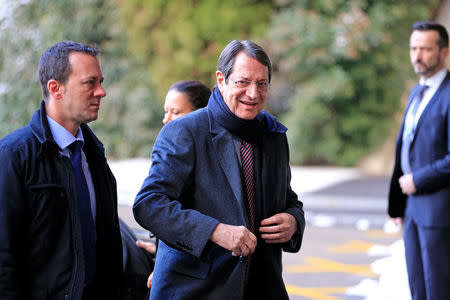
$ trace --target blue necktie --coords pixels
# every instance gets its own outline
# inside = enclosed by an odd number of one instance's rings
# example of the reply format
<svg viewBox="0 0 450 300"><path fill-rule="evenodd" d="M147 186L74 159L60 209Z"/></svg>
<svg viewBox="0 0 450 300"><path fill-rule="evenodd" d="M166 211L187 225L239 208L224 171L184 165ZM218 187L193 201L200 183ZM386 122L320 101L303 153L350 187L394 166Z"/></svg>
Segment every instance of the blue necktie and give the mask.
<svg viewBox="0 0 450 300"><path fill-rule="evenodd" d="M414 133L416 125L415 122L417 111L423 98L425 92L428 87L427 85L421 85L419 91L417 95L411 104L406 116L405 121L403 134L403 138L401 150L401 167L404 174L408 174L412 172L410 165L409 157L410 149L411 144L414 138Z"/></svg>
<svg viewBox="0 0 450 300"><path fill-rule="evenodd" d="M78 206L82 235L85 266L85 284L91 283L94 278L96 269L96 230L91 209L89 192L87 183L82 169L81 158L81 142L75 140L69 147L72 153L71 158L72 165L75 171Z"/></svg>

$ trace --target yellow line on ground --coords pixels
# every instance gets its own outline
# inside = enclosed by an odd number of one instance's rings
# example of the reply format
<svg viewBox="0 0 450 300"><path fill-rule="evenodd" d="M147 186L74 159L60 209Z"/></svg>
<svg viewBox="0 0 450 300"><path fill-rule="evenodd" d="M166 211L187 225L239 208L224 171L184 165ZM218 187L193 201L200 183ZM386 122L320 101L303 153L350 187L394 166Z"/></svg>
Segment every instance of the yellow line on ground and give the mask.
<svg viewBox="0 0 450 300"><path fill-rule="evenodd" d="M305 297L316 300L337 300L341 299L330 295L331 294L343 294L347 291L347 287L318 287L310 288L300 287L293 285L286 284L286 288L289 295L293 295Z"/></svg>
<svg viewBox="0 0 450 300"><path fill-rule="evenodd" d="M359 240L349 240L344 244L336 246L331 247L330 252L335 253L367 253L370 247L371 247L375 244Z"/></svg>
<svg viewBox="0 0 450 300"><path fill-rule="evenodd" d="M315 273L334 272L347 273L356 275L366 277L376 278L378 276L372 272L369 265L346 264L334 261L324 259L316 257L305 257L306 265L289 265L285 267L285 271L291 273Z"/></svg>
<svg viewBox="0 0 450 300"><path fill-rule="evenodd" d="M379 230L372 229L374 230L369 230L365 232L365 236L369 237L370 238L381 238L394 239L398 239L402 237L402 233L401 231L394 233L387 233L383 230L377 229Z"/></svg>

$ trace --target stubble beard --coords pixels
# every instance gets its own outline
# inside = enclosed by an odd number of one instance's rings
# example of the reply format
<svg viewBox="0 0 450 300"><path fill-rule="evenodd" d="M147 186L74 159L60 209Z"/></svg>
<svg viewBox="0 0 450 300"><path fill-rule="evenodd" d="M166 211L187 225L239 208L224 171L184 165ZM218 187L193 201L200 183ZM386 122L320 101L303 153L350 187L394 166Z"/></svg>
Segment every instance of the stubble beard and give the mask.
<svg viewBox="0 0 450 300"><path fill-rule="evenodd" d="M430 65L428 65L422 62L415 62L413 66L415 73L421 76L429 77L431 75L435 74L438 69L440 69L441 64L440 60L440 56ZM418 68L418 64L424 67L422 68L424 69L420 69Z"/></svg>

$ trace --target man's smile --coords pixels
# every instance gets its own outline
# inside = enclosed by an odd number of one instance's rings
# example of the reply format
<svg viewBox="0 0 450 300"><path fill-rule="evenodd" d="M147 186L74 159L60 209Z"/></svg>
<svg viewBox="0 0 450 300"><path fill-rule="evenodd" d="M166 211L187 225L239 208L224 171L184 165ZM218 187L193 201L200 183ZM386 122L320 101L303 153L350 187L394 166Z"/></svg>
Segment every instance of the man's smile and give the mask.
<svg viewBox="0 0 450 300"><path fill-rule="evenodd" d="M251 101L240 100L240 104L241 103L245 105L251 106L255 106L259 103Z"/></svg>

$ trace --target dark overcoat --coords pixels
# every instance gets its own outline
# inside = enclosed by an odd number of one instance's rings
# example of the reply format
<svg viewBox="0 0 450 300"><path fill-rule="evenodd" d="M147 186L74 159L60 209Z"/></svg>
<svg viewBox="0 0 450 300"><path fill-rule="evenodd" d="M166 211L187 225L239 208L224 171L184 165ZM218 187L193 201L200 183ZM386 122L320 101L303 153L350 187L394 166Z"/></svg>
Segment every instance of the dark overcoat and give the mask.
<svg viewBox="0 0 450 300"><path fill-rule="evenodd" d="M136 198L134 206L134 215L139 224L153 232L161 241L158 249L151 292L151 299L242 299L247 260L232 256L231 252L209 241L210 236L218 223L248 226L247 215L245 211L242 174L232 135L215 120L209 107L195 111L164 126L157 139L151 156L152 162L149 174ZM296 253L300 248L305 222L301 203L290 187L289 151L285 132L273 131L265 135L256 147L255 158L257 205L257 225L261 220L281 212L289 212L296 218L299 230L288 243L280 244L267 244L258 236L258 242L252 262L254 265L252 279L258 286L259 299L286 299L287 295L282 278L282 265L281 256L282 250Z"/></svg>
<svg viewBox="0 0 450 300"><path fill-rule="evenodd" d="M0 143L0 299L81 299L84 283L84 263L80 219L78 214L75 175L70 159L60 154L60 149L53 139L46 115L44 102L42 100L41 109L35 112L29 124L3 138ZM81 125L85 142L84 151L86 155L95 189L97 213L96 219L97 235L97 271L96 282L98 299L120 299L122 286L122 248L118 222L116 182L105 158L103 146L86 124Z"/></svg>

